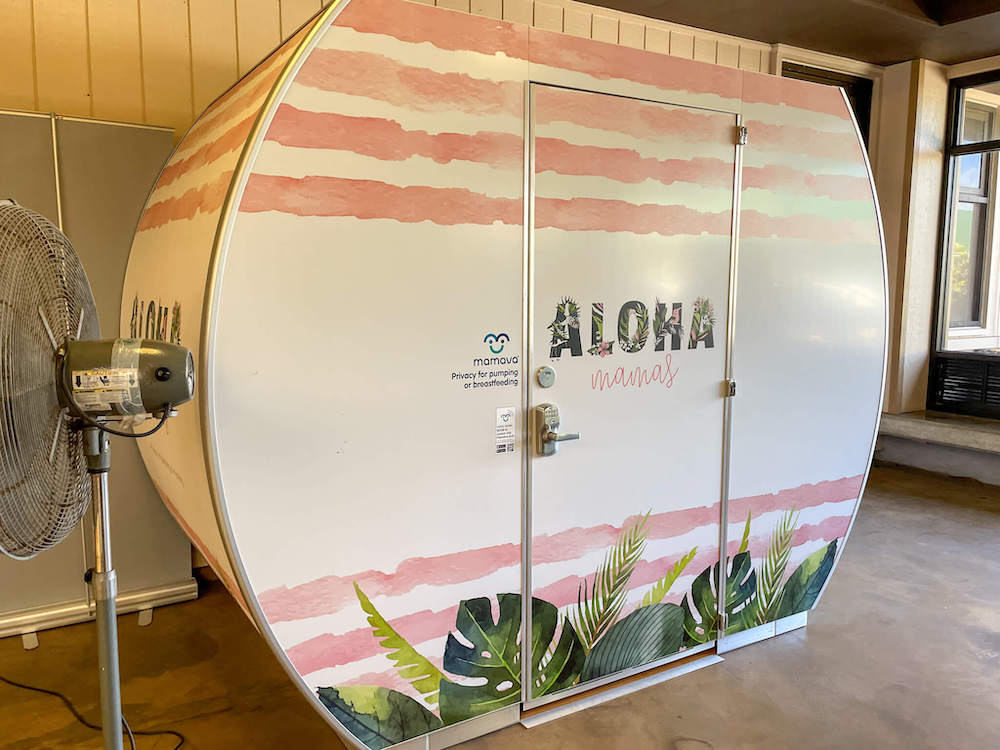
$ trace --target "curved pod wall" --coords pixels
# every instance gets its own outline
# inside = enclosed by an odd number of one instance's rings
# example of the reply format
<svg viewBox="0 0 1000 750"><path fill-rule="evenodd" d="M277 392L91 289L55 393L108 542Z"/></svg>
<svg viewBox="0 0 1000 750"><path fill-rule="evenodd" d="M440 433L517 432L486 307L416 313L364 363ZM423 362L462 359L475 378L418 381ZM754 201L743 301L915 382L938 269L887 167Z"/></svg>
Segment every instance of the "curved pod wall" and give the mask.
<svg viewBox="0 0 1000 750"><path fill-rule="evenodd" d="M380 748L498 709L537 704L712 644L717 637L813 607L849 531L868 467L879 410L885 347L884 261L871 177L853 120L840 91L610 45L397 0L341 0L300 31L199 118L166 165L137 231L125 284L122 325L196 348L200 380L198 403L141 446L147 467L169 507L270 643L290 674L346 740ZM563 406L564 428L584 435L543 458L525 438L536 406L548 399ZM722 620L700 605L724 546L733 599ZM538 387L534 371L546 364L559 374L552 389ZM740 395L724 400L719 384L736 378ZM522 623L537 647L521 659ZM750 132L747 147L734 145L738 124ZM629 649L653 632L655 649ZM645 431L631 450L629 422Z"/></svg>

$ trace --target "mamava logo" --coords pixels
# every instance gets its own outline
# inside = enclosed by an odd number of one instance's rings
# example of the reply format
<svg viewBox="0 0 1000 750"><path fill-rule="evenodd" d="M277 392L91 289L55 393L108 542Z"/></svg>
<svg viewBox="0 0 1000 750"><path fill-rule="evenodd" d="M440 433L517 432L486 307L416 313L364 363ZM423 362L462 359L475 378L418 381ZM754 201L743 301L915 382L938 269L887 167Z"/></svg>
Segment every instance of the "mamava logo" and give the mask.
<svg viewBox="0 0 1000 750"><path fill-rule="evenodd" d="M499 354L503 351L505 343L509 341L509 336L505 333L496 334L490 333L485 336L483 341L489 346L490 351L494 354Z"/></svg>

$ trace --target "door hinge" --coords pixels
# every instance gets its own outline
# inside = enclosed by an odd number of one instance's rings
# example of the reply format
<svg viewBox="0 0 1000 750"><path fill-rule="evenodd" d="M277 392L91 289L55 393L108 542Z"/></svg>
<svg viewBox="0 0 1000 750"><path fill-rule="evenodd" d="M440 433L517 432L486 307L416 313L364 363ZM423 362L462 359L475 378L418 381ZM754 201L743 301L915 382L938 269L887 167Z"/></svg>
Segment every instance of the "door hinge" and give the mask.
<svg viewBox="0 0 1000 750"><path fill-rule="evenodd" d="M736 145L746 145L748 141L748 129L744 126L736 126Z"/></svg>
<svg viewBox="0 0 1000 750"><path fill-rule="evenodd" d="M724 381L723 387L724 395L726 397L736 397L736 381L732 379L728 379Z"/></svg>

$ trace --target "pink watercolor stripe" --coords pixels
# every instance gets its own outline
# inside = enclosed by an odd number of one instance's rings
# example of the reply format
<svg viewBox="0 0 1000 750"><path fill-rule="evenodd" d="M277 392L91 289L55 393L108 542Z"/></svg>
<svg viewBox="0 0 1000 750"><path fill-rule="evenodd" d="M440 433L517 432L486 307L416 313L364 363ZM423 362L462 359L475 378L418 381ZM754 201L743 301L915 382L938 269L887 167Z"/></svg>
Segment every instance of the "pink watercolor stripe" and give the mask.
<svg viewBox="0 0 1000 750"><path fill-rule="evenodd" d="M432 134L418 130L406 130L397 122L379 118L304 111L283 103L278 108L266 139L291 147L341 150L390 161L399 161L414 156L423 156L442 164L457 160L481 163L500 168L521 168L523 164L523 138L519 135L493 132L457 133L451 132Z"/></svg>
<svg viewBox="0 0 1000 750"><path fill-rule="evenodd" d="M782 192L828 197L835 200L851 201L860 200L871 200L872 193L869 181L865 178L846 175L820 175L783 166L771 165L763 167L744 167L742 174L742 188L756 188Z"/></svg>
<svg viewBox="0 0 1000 750"><path fill-rule="evenodd" d="M823 132L803 126L775 124L759 121L747 121L748 134L755 149L778 151L843 162L852 166L861 163L861 150L857 137L853 134Z"/></svg>
<svg viewBox="0 0 1000 750"><path fill-rule="evenodd" d="M733 143L734 116L625 98L615 98L613 107L608 107L608 97L604 95L542 86L536 89L534 115L537 131L543 133L547 130L543 126L555 123L569 123L588 128L628 135L638 139L656 142L668 138L720 143L729 145Z"/></svg>
<svg viewBox="0 0 1000 750"><path fill-rule="evenodd" d="M432 112L460 111L469 114L505 114L520 118L523 112L523 83L516 81L495 82L461 73L439 73L425 68L409 66L376 53L328 49L315 49L294 79L296 84L333 92L364 97L419 111Z"/></svg>
<svg viewBox="0 0 1000 750"><path fill-rule="evenodd" d="M519 543L510 543L431 557L408 558L402 562L390 573L371 569L346 576L327 576L291 588L281 587L258 593L258 599L269 622L277 623L325 615L352 605L356 600L353 583L357 583L369 597L403 595L419 585L450 585L483 578L496 570L519 565L521 556ZM775 493L731 500L730 511L732 522L743 522L748 511L757 517L769 512L794 508L803 510L825 504L857 499L864 477L858 476L805 485ZM549 534L534 535L532 543L533 563L542 564L577 559L595 550L606 548L615 541L623 526L632 521L634 517L624 520L622 526L607 524L586 528L576 527ZM660 513L650 516L648 538L654 540L673 538L700 526L719 522L719 503L713 505Z"/></svg>
<svg viewBox="0 0 1000 750"><path fill-rule="evenodd" d="M453 51L470 51L490 55L501 53L507 57L524 60L528 58L528 35L525 27L506 22L474 16L467 13L451 12L410 3L387 0L367 0L363 3L349 4L335 22L337 26L347 26L364 33L387 35L402 41L420 44L429 42L439 49Z"/></svg>
<svg viewBox="0 0 1000 750"><path fill-rule="evenodd" d="M709 234L728 237L731 229L731 210L713 213L701 212L679 205L645 204L637 205L623 201L588 198L559 199L537 197L535 201L535 228L552 228L568 231L590 231L623 232L641 235L654 233L663 236L694 235Z"/></svg>
<svg viewBox="0 0 1000 750"><path fill-rule="evenodd" d="M625 183L638 183L648 179L668 185L679 182L683 182L732 188L734 177L734 164L716 159L703 158L681 159L661 159L641 156L637 151L625 148L609 148L575 145L560 139L541 137L535 137L535 173L552 172L565 175L580 175L599 176Z"/></svg>
<svg viewBox="0 0 1000 750"><path fill-rule="evenodd" d="M230 169L221 173L213 181L188 190L180 196L166 199L149 205L144 212L136 233L161 227L173 221L192 219L198 214L213 213L220 210L230 186L234 171Z"/></svg>
<svg viewBox="0 0 1000 750"><path fill-rule="evenodd" d="M213 163L228 155L233 156L226 161L226 167L231 169L238 152L244 145L257 115L253 112L224 133L218 135L185 158L173 161L164 168L156 184L156 190L171 184L190 172Z"/></svg>
<svg viewBox="0 0 1000 750"><path fill-rule="evenodd" d="M292 663L301 675L370 658L382 651L370 628L364 626L340 635L322 634L285 650ZM393 628L412 645L442 637L453 630L457 605L437 612L427 610L397 618L390 622ZM842 537L849 525L851 515L830 517L817 525L804 525L795 532L793 549L808 542L821 541L828 542ZM576 602L580 584L590 576L568 576L533 592L535 596L562 608ZM679 554L650 561L639 561L630 580L630 591L647 587L660 578L678 560ZM687 569L693 574L699 573L705 568L718 562L718 549L712 548L699 552ZM765 552L770 534L752 539L751 556L758 557ZM675 592L667 601L679 601L685 592ZM730 543L730 554L734 553L739 545L739 539ZM501 592L483 592L488 597Z"/></svg>
<svg viewBox="0 0 1000 750"><path fill-rule="evenodd" d="M789 239L828 243L878 243L877 226L873 209L871 220L849 220L820 215L807 215L773 216L754 210L742 210L740 214L740 236L746 238L768 238Z"/></svg>
<svg viewBox="0 0 1000 750"><path fill-rule="evenodd" d="M850 115L840 90L831 86L824 86L792 79L746 72L743 78L742 98L745 103L757 103L787 106L832 115L845 120L850 120Z"/></svg>
<svg viewBox="0 0 1000 750"><path fill-rule="evenodd" d="M249 180L239 210L243 212L276 211L297 216L329 217L344 216L362 219L390 219L406 223L430 222L441 225L475 224L491 225L497 222L509 225L521 225L523 217L521 199L489 197L463 188L435 188L420 186L401 187L375 181L316 176L298 179L289 177L253 174Z"/></svg>
<svg viewBox="0 0 1000 750"><path fill-rule="evenodd" d="M742 71L682 59L608 43L599 42L562 33L530 28L530 56L533 63L584 73L599 80L623 80L657 87L665 91L685 91L701 94L713 94L720 97L736 100L740 98Z"/></svg>

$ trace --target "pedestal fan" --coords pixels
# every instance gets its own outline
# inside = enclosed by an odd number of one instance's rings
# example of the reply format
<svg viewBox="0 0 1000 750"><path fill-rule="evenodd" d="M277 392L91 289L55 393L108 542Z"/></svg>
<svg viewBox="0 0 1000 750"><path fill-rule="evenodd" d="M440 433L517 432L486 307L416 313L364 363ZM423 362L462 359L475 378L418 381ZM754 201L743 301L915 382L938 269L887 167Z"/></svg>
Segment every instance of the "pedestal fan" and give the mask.
<svg viewBox="0 0 1000 750"><path fill-rule="evenodd" d="M108 478L110 454L107 434L138 438L154 434L174 413L173 408L193 398L194 371L191 353L181 346L143 339L96 340L100 335L94 300L83 267L66 237L45 218L9 200L0 201L0 552L16 559L28 559L63 540L75 527L94 498L95 564L87 576L96 606L104 748L123 748L116 617L117 578L111 559ZM140 433L127 430L148 415L159 418L153 429Z"/></svg>

